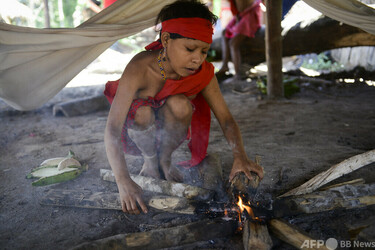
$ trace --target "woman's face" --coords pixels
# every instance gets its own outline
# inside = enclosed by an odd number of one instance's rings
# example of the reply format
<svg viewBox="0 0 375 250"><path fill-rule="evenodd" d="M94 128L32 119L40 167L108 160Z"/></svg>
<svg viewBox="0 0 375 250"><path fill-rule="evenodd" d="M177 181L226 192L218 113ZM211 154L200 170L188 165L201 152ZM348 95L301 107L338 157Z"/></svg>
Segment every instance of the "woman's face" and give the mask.
<svg viewBox="0 0 375 250"><path fill-rule="evenodd" d="M167 45L167 57L170 67L173 71L175 73L182 77L186 77L190 75L195 74L206 58L207 57L207 53L210 47L210 44L199 40L184 38L180 38L176 39L169 39Z"/></svg>

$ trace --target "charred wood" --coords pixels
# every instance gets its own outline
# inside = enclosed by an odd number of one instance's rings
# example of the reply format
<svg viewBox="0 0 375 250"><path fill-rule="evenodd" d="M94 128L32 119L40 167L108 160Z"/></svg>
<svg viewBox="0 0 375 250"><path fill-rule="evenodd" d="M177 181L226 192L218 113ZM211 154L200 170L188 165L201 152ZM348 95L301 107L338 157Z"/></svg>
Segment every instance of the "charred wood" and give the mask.
<svg viewBox="0 0 375 250"><path fill-rule="evenodd" d="M167 248L184 245L199 241L204 241L232 236L235 232L237 228L237 221L225 221L221 219L215 220L205 220L170 228L164 228L143 232L127 234L121 234L91 242L84 243L74 248L75 250L94 249L156 249Z"/></svg>
<svg viewBox="0 0 375 250"><path fill-rule="evenodd" d="M269 234L268 229L266 224L252 221L245 221L244 227L243 230L243 241L244 249L247 250L247 249L268 250L272 248L273 244L271 238Z"/></svg>
<svg viewBox="0 0 375 250"><path fill-rule="evenodd" d="M70 190L50 189L40 202L42 205L85 208L92 209L99 209L122 210L119 195L118 193L114 193L92 192L88 190ZM185 214L194 214L196 208L186 198L166 196L159 196L147 197L143 197L150 207L165 212Z"/></svg>
<svg viewBox="0 0 375 250"><path fill-rule="evenodd" d="M352 209L375 205L375 184L359 184L357 185L347 185L335 187L325 191L315 192L308 194L293 196L277 199L274 203L274 213L276 217L295 215L303 213L309 214L339 209Z"/></svg>

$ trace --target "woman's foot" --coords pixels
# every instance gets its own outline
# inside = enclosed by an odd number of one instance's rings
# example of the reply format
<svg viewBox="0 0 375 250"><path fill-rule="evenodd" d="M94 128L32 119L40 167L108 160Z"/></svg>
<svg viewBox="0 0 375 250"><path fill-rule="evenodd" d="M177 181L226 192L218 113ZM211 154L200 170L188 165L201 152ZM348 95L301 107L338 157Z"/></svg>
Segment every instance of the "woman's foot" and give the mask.
<svg viewBox="0 0 375 250"><path fill-rule="evenodd" d="M220 82L232 76L233 76L233 75L229 73L229 68L227 67L222 67L219 71L215 73L215 75L219 82Z"/></svg>
<svg viewBox="0 0 375 250"><path fill-rule="evenodd" d="M161 178L158 165L158 159L156 153L154 156L150 157L144 156L144 163L142 168L139 174L140 175L148 177L153 177L151 178L159 179Z"/></svg>
<svg viewBox="0 0 375 250"><path fill-rule="evenodd" d="M163 172L164 176L164 177L167 181L182 182L183 182L183 176L181 172L175 167L174 167L169 164L161 164L161 168Z"/></svg>

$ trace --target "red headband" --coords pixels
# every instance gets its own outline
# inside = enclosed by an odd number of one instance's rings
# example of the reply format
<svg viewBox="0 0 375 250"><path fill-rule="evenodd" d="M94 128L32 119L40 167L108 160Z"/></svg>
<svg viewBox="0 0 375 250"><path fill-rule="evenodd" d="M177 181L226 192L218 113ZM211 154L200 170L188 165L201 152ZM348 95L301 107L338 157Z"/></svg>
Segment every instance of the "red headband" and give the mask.
<svg viewBox="0 0 375 250"><path fill-rule="evenodd" d="M193 17L195 18L182 18L170 19L162 22L162 28L161 33L163 32L176 33L184 37L189 38L200 40L207 43L212 44L212 38L213 30L212 23L208 20L203 18L199 18ZM162 48L161 44L160 39L146 46L146 50L154 50Z"/></svg>

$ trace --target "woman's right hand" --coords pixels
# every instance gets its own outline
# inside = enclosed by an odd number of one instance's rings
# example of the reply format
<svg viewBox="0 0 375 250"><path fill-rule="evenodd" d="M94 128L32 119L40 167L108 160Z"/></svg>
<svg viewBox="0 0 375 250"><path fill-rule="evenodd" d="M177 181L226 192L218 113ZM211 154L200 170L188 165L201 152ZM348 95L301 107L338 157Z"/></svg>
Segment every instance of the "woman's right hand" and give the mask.
<svg viewBox="0 0 375 250"><path fill-rule="evenodd" d="M127 183L122 185L120 183L118 186L120 197L121 204L123 212L131 214L140 214L140 211L137 205L137 202L143 212L147 214L148 210L142 198L142 194L143 192L140 186L136 184L133 180L130 179Z"/></svg>

